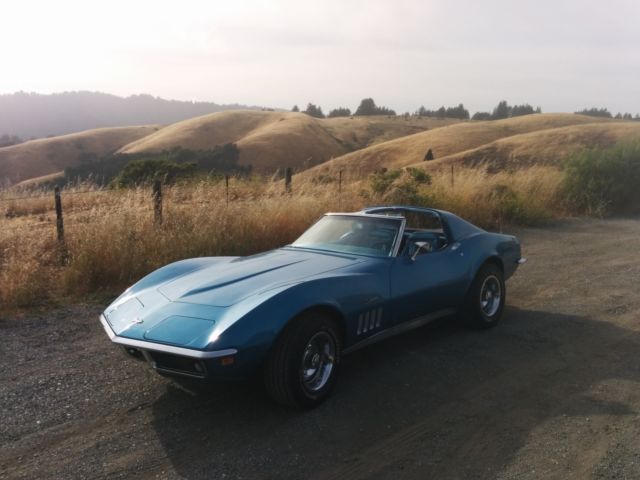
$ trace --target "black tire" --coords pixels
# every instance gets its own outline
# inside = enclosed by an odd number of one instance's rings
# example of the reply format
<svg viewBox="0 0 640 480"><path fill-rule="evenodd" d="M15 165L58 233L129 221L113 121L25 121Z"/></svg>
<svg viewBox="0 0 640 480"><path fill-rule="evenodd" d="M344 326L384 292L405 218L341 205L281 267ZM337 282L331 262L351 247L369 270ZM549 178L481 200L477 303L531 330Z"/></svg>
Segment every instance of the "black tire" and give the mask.
<svg viewBox="0 0 640 480"><path fill-rule="evenodd" d="M317 406L328 397L334 385L341 354L341 339L335 322L330 317L314 311L303 314L293 320L284 330L275 342L265 364L264 373L264 382L267 392L274 401L283 405L307 409ZM317 356L319 364L314 375L308 375L312 370ZM304 365L310 368L305 369Z"/></svg>
<svg viewBox="0 0 640 480"><path fill-rule="evenodd" d="M463 319L468 326L478 329L486 329L495 326L501 319L504 308L506 297L506 289L502 270L496 265L492 263L486 263L479 270L467 294L462 310Z"/></svg>

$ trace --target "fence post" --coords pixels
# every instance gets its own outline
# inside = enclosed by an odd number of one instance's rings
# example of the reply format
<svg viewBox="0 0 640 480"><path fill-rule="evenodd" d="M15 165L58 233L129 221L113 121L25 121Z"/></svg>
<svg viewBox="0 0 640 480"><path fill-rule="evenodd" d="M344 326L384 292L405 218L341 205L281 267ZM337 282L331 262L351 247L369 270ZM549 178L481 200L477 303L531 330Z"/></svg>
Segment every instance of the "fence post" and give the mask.
<svg viewBox="0 0 640 480"><path fill-rule="evenodd" d="M60 244L64 244L64 234L63 213L62 208L60 188L57 185L54 190L55 205L56 215L57 239Z"/></svg>
<svg viewBox="0 0 640 480"><path fill-rule="evenodd" d="M152 196L154 205L154 221L156 225L162 225L162 188L160 180L155 180L153 186Z"/></svg>
<svg viewBox="0 0 640 480"><path fill-rule="evenodd" d="M229 201L229 175L227 174L224 175L226 194L226 204L228 207Z"/></svg>
<svg viewBox="0 0 640 480"><path fill-rule="evenodd" d="M286 193L291 193L292 188L291 183L292 185L292 171L291 167L286 167L285 172L285 189Z"/></svg>
<svg viewBox="0 0 640 480"><path fill-rule="evenodd" d="M451 165L451 187L453 190L454 186L454 165Z"/></svg>
<svg viewBox="0 0 640 480"><path fill-rule="evenodd" d="M339 209L341 209L341 202L342 184L342 176L343 170L339 170L338 186L339 204Z"/></svg>

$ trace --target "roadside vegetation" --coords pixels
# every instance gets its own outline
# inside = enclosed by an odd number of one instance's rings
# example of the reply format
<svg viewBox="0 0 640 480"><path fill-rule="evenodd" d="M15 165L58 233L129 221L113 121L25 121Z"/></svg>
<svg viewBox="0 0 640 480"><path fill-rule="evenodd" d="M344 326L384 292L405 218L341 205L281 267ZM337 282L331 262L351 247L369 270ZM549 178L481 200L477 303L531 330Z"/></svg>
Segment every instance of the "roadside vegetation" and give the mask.
<svg viewBox="0 0 640 480"><path fill-rule="evenodd" d="M239 174L230 178L229 188L219 175L197 176L185 179L178 178L164 185L162 224L155 222L151 188L144 180L135 185L112 182L109 188L86 182L64 188L62 195L65 235L63 244L56 241L55 215L51 190L20 193L34 198L10 200L16 191L0 191L0 306L5 307L31 306L66 298L85 299L98 292L101 301L117 293L147 273L164 264L187 257L225 255L247 255L290 243L325 211L355 211L366 205L399 203L428 206L449 210L485 228L500 230L506 225L535 225L556 218L579 214L602 215L639 212L640 142L622 143L609 150L589 150L571 156L562 168L538 165L493 173L486 168L457 166L453 175L446 168L429 172L419 168L380 170L348 184L326 174L318 178L293 176L292 193L286 193L283 180ZM154 173L144 179L159 178Z"/></svg>

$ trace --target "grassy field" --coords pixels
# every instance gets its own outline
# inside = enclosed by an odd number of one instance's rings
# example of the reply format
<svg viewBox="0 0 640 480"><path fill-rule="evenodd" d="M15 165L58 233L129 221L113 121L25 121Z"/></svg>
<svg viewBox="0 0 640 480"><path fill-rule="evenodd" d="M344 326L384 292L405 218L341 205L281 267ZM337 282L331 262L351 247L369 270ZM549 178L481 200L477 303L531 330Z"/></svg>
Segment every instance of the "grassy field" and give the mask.
<svg viewBox="0 0 640 480"><path fill-rule="evenodd" d="M283 184L259 178L231 181L228 205L223 182L208 182L164 188L163 225L155 225L150 189L146 188L122 190L88 190L85 185L63 192L65 239L64 249L57 243L53 197L50 193L31 199L9 200L11 192L0 193L0 304L6 307L28 306L63 298L83 298L97 292L108 296L116 293L152 270L171 261L194 256L246 255L274 248L291 242L322 214L328 211L354 211L368 204L394 203L424 203L453 211L483 226L498 229L505 223L537 223L564 213L558 208L557 197L562 177L557 170L544 167L535 167L518 173L482 174L472 168L456 171L453 187L449 174L434 175L430 185L417 183L402 174L385 193L375 194L367 182L344 184L340 190L337 181L319 184L294 177L293 194L283 194Z"/></svg>
<svg viewBox="0 0 640 480"><path fill-rule="evenodd" d="M165 187L163 224L155 225L150 188L101 190L86 184L63 191L65 242L62 246L56 240L52 192L0 190L0 305L12 308L95 294L113 295L152 270L171 261L194 256L247 255L290 243L325 211L355 211L367 205L392 204L424 205L451 211L483 227L499 231L505 225L530 225L577 214L633 213L640 176L640 123L607 121L571 114L543 114L492 122L465 122L434 128L438 120L407 121L397 118L337 119L317 120L302 114L254 111L242 116L246 123L233 121L234 112L226 112L167 127L125 148L148 148L148 142L171 138L178 143L188 138L217 142L231 137L231 129L218 139L214 132L227 118L242 151L251 151L250 142L281 161L280 148L307 148L321 153L323 141L344 149L374 144L294 175L293 192L285 195L282 181L273 181L267 176L232 178L228 202L224 182L209 177L188 184ZM386 138L417 128L430 130L390 140ZM437 159L427 162L421 160L427 148L433 148ZM300 142L288 143L296 132L300 132ZM206 134L214 116L216 128ZM206 144L186 144L192 148L205 148ZM24 194L37 198L11 199ZM348 138L360 143L346 146ZM575 181L567 183L567 171ZM338 184L340 169L343 181Z"/></svg>

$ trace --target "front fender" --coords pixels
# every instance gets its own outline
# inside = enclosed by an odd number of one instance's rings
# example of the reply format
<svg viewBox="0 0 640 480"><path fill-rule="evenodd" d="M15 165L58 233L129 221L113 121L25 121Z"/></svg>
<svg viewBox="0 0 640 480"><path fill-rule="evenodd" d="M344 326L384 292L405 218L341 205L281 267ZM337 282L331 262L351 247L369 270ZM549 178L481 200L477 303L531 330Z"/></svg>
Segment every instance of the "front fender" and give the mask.
<svg viewBox="0 0 640 480"><path fill-rule="evenodd" d="M233 348L246 352L250 351L256 365L263 361L275 340L288 323L299 314L307 310L320 307L329 308L338 313L346 331L349 320L357 311L367 305L374 305L387 301L389 294L388 278L369 273L359 273L317 278L279 288L269 292L268 298L252 298L231 308L227 314L237 319L219 322L220 335L208 349ZM349 339L345 338L345 344L349 344ZM265 297L265 293L255 297Z"/></svg>

